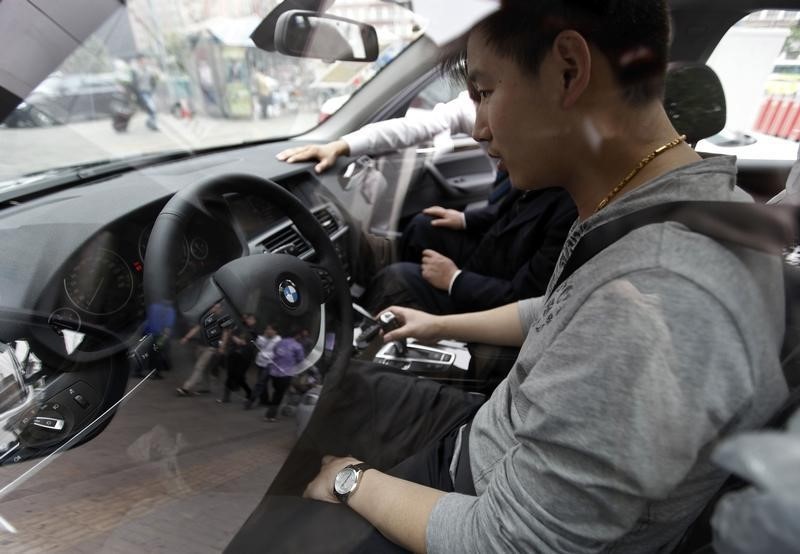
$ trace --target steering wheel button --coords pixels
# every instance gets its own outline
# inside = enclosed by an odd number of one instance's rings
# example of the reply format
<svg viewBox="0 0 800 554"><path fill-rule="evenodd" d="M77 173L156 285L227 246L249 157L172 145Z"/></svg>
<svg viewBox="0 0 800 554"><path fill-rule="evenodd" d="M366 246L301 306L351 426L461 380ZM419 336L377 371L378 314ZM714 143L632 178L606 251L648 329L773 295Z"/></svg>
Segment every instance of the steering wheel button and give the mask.
<svg viewBox="0 0 800 554"><path fill-rule="evenodd" d="M212 339L217 337L219 336L221 332L219 327L215 326L211 327L206 328L206 335L208 339Z"/></svg>
<svg viewBox="0 0 800 554"><path fill-rule="evenodd" d="M204 321L204 326L209 326L214 324L216 320L216 316L212 314L207 316Z"/></svg>

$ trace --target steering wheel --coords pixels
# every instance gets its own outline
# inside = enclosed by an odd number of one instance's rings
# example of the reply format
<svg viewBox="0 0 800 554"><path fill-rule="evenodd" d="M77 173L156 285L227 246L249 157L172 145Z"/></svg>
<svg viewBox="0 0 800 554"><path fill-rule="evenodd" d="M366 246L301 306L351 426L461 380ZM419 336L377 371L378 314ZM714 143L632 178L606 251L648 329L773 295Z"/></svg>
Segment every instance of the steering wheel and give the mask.
<svg viewBox="0 0 800 554"><path fill-rule="evenodd" d="M186 188L174 195L161 211L154 224L148 242L144 267L144 289L148 331L158 334L173 326L177 315L199 324L206 344L216 344L225 328L242 323L246 314L254 314L260 328L255 329L258 333L268 324L283 322L284 328L307 329L314 345L303 364L309 368L321 358L326 342L326 307L333 305L334 347L326 375L326 384L342 375L350 356L353 335L351 299L348 282L340 259L328 235L308 209L293 195L275 182L247 174L232 174L213 178ZM315 249L314 263L286 254L261 253L249 255L249 248L244 243L241 255L218 268L209 276L199 279L180 293L176 289L179 253L192 216L202 211L221 225L231 225L208 209L210 205L224 203L223 195L230 193L260 196L284 213Z"/></svg>

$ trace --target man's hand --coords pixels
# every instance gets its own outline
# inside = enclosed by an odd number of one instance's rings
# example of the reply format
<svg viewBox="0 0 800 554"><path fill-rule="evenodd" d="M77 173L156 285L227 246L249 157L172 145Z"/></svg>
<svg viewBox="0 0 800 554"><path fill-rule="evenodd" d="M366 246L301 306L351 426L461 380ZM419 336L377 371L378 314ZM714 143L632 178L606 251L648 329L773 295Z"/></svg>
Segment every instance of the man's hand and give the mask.
<svg viewBox="0 0 800 554"><path fill-rule="evenodd" d="M349 155L349 145L343 140L340 139L329 143L320 145L318 144L292 148L282 151L276 155L276 159L290 163L301 162L311 160L318 160L319 162L313 169L318 173L320 173L334 164L339 156L345 155Z"/></svg>
<svg viewBox="0 0 800 554"><path fill-rule="evenodd" d="M333 491L334 481L337 473L348 465L361 463L353 457L338 458L328 455L323 457L321 469L319 473L307 486L303 493L303 497L332 503L339 503L339 500L334 496Z"/></svg>
<svg viewBox="0 0 800 554"><path fill-rule="evenodd" d="M431 221L431 226L446 228L456 230L461 230L465 229L465 221L463 212L456 210L448 209L438 206L432 206L423 210L423 213L436 218Z"/></svg>
<svg viewBox="0 0 800 554"><path fill-rule="evenodd" d="M366 519L388 539L413 552L424 552L426 547L427 524L434 507L438 501L445 493L438 490L384 474L376 469L372 469L363 474L359 486L348 499L347 506ZM339 503L333 493L334 480L337 473L347 465L360 463L352 457L340 458L325 456L322 461L322 467L318 475L307 486L303 494L305 498L334 503Z"/></svg>
<svg viewBox="0 0 800 554"><path fill-rule="evenodd" d="M421 266L421 270L423 278L434 287L441 290L447 291L453 276L459 269L451 259L433 250L427 249L423 251Z"/></svg>
<svg viewBox="0 0 800 554"><path fill-rule="evenodd" d="M434 342L442 338L440 320L439 316L432 315L425 312L413 309L395 306L391 306L385 310L393 313L396 317L400 327L390 332L385 334L383 338L385 342L412 337L423 342Z"/></svg>

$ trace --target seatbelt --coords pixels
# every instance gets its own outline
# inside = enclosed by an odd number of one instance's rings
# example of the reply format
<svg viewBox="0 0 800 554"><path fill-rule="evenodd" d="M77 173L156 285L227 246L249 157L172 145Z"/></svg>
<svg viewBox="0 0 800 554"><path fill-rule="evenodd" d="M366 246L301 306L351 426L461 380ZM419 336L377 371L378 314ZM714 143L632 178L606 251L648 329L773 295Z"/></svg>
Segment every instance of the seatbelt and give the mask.
<svg viewBox="0 0 800 554"><path fill-rule="evenodd" d="M605 223L591 230L580 238L552 290L556 289L580 267L600 252L635 229L648 225L672 221L683 224L691 230L722 242L727 242L773 254L781 254L786 247L796 244L797 224L800 219L800 207L787 205L768 205L738 202L692 201L678 201L645 208Z"/></svg>

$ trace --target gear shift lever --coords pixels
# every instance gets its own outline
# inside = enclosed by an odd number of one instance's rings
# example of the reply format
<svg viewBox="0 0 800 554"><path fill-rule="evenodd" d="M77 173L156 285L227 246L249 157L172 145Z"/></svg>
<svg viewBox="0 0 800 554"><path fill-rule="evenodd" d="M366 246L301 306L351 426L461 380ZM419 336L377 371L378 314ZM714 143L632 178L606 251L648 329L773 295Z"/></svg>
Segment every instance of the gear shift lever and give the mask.
<svg viewBox="0 0 800 554"><path fill-rule="evenodd" d="M383 312L379 317L379 323L384 333L385 334L400 327L400 325L395 315L391 312ZM398 354L405 355L407 351L406 339L399 339L394 341L393 342Z"/></svg>

